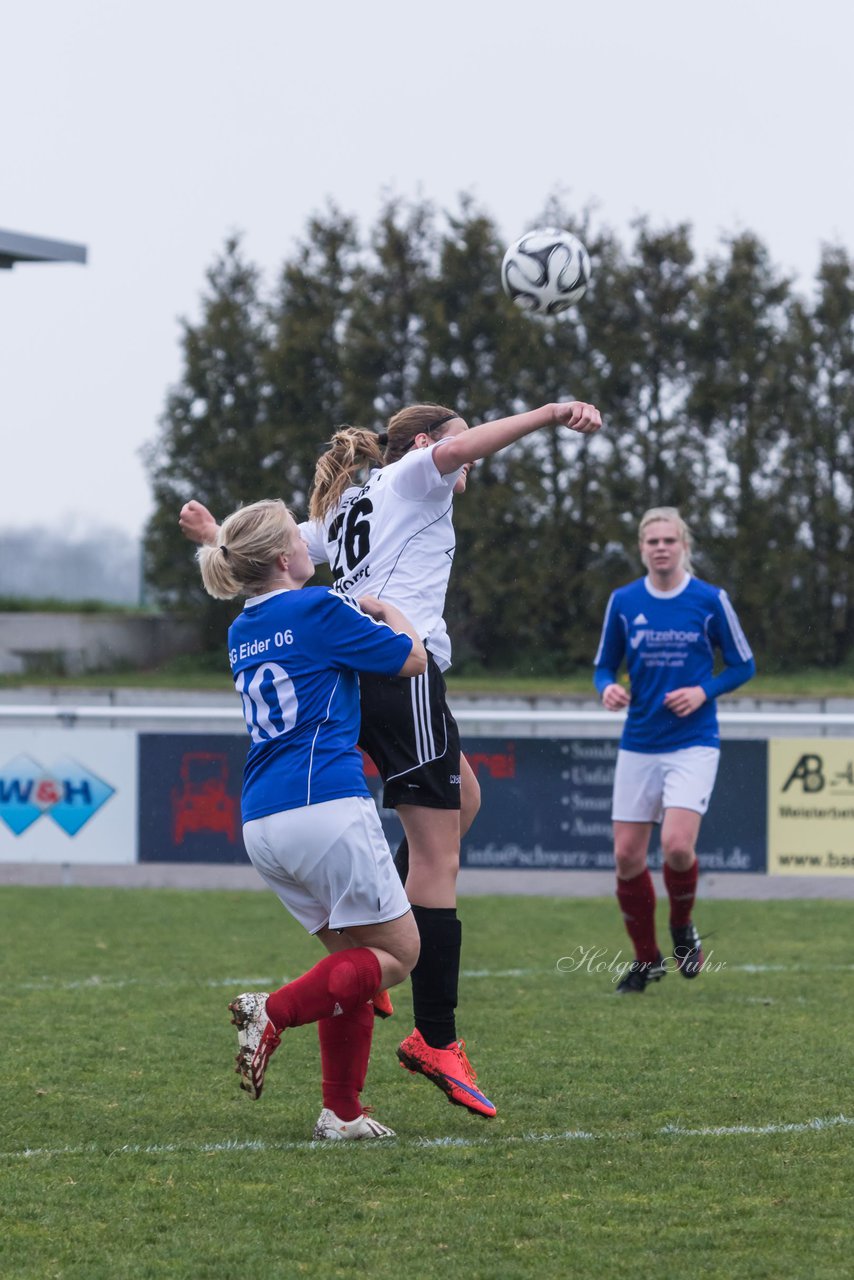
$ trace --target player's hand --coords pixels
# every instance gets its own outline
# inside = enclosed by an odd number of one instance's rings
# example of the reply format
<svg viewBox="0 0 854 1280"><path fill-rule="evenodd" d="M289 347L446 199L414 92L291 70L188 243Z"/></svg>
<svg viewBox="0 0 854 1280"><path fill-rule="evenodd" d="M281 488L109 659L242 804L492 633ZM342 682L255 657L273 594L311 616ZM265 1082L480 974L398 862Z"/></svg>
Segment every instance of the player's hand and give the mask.
<svg viewBox="0 0 854 1280"><path fill-rule="evenodd" d="M576 401L554 404L553 409L554 417L556 424L565 426L570 430L576 431L582 434L593 434L602 427L601 415L594 405Z"/></svg>
<svg viewBox="0 0 854 1280"><path fill-rule="evenodd" d="M190 500L182 507L179 518L179 526L184 534L190 541L200 544L216 544L219 526L209 510L202 504L194 500Z"/></svg>
<svg viewBox="0 0 854 1280"><path fill-rule="evenodd" d="M612 683L605 688L602 695L602 703L605 708L610 711L614 711L625 709L630 703L630 695L627 689L621 685L616 683Z"/></svg>
<svg viewBox="0 0 854 1280"><path fill-rule="evenodd" d="M385 605L377 598L369 595L365 595L358 598L358 605L363 612L375 620L381 621L385 621Z"/></svg>
<svg viewBox="0 0 854 1280"><path fill-rule="evenodd" d="M684 717L693 713L707 701L707 695L700 686L691 686L669 691L664 698L664 706L679 717Z"/></svg>

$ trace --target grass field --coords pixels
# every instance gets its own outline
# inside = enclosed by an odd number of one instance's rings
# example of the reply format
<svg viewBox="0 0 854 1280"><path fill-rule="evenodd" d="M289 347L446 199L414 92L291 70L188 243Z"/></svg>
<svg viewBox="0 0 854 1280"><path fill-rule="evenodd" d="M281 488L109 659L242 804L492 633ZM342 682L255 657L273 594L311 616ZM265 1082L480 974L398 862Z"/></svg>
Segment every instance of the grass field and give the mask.
<svg viewBox="0 0 854 1280"><path fill-rule="evenodd" d="M5 1278L235 1280L250 1277L568 1277L648 1280L835 1277L850 1276L854 1117L851 1063L852 903L843 902L706 902L697 916L713 950L712 970L691 983L674 974L639 998L615 997L611 973L591 970L615 960L624 940L615 907L605 900L464 899L465 934L460 1029L500 1116L490 1123L449 1105L434 1086L399 1069L393 1050L410 1028L407 988L398 989L396 1017L378 1025L366 1099L399 1136L389 1143L309 1144L319 1105L317 1036L311 1026L287 1033L256 1104L240 1092L231 1064L236 1046L225 1005L240 990L273 986L307 968L319 952L268 893L3 888L0 893L5 1022L2 1050L0 1274Z"/></svg>

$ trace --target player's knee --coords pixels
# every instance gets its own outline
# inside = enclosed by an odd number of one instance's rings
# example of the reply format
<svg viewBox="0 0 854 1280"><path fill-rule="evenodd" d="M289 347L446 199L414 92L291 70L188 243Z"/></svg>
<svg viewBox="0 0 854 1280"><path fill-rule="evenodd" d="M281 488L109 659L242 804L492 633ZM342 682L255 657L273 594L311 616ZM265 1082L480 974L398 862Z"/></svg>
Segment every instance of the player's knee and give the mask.
<svg viewBox="0 0 854 1280"><path fill-rule="evenodd" d="M695 840L694 833L682 828L681 824L665 825L661 835L662 854L667 863L677 870L687 869L693 861L695 856Z"/></svg>
<svg viewBox="0 0 854 1280"><path fill-rule="evenodd" d="M615 851L615 860L616 872L619 879L624 880L632 879L641 874L646 869L646 856L633 851Z"/></svg>
<svg viewBox="0 0 854 1280"><path fill-rule="evenodd" d="M625 837L624 833L618 833L615 838L614 854L617 873L620 879L629 879L641 873L647 865L647 842Z"/></svg>
<svg viewBox="0 0 854 1280"><path fill-rule="evenodd" d="M696 857L695 850L690 841L677 839L671 839L662 842L662 851L665 862L675 871L684 871L690 869Z"/></svg>

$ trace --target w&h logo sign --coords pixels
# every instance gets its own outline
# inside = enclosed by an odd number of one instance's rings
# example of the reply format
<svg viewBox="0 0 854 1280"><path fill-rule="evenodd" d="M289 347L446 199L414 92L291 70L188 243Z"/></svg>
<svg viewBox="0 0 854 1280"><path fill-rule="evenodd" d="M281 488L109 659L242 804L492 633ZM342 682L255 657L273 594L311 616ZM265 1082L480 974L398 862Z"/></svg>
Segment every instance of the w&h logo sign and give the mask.
<svg viewBox="0 0 854 1280"><path fill-rule="evenodd" d="M69 758L61 758L48 770L30 757L21 753L0 769L0 818L15 835L20 835L42 816L50 817L68 836L74 836L114 793L114 789L79 763Z"/></svg>

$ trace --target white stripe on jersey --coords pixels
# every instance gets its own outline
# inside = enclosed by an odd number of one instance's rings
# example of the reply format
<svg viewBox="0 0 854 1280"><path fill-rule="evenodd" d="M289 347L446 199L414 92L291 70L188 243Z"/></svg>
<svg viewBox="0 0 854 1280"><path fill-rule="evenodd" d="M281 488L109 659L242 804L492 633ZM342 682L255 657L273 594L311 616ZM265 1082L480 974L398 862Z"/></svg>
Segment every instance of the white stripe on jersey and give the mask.
<svg viewBox="0 0 854 1280"><path fill-rule="evenodd" d="M615 597L613 592L609 598L604 619L598 648L594 660L594 666L598 666L600 662L609 620Z"/></svg>
<svg viewBox="0 0 854 1280"><path fill-rule="evenodd" d="M325 720L319 722L313 735L309 758L309 765L307 773L307 788L305 805L311 805L311 789L314 751L318 736L324 724L328 722L332 703L341 678L339 673L336 678L327 704Z"/></svg>
<svg viewBox="0 0 854 1280"><path fill-rule="evenodd" d="M747 661L753 657L752 652L734 609L725 590L720 590L719 597L737 650L743 661Z"/></svg>

